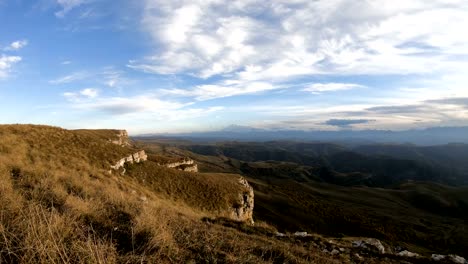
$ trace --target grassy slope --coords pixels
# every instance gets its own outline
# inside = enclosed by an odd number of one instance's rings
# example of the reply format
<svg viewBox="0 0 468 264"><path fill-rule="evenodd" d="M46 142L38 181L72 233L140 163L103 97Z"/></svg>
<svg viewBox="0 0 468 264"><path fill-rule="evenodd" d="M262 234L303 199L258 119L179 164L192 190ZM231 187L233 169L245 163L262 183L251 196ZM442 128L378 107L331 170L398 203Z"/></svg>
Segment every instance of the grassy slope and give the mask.
<svg viewBox="0 0 468 264"><path fill-rule="evenodd" d="M344 261L332 258L315 249L265 236L272 229L267 227L240 228L244 231L200 220L206 217L212 217L217 191L226 187L222 181L228 181L229 176L218 181L215 174L202 176L199 181L191 174L178 174L168 169L155 169L151 163L130 168L133 174L123 176L107 174L109 164L134 150L107 143L104 137L97 137L87 132L69 131L53 127L25 125L0 125L0 263L156 263L184 263L188 262L205 263L339 263ZM205 208L193 204L201 194L203 189L214 202ZM156 183L165 185L158 190ZM369 264L378 261L368 258ZM176 181L169 177L180 177Z"/></svg>

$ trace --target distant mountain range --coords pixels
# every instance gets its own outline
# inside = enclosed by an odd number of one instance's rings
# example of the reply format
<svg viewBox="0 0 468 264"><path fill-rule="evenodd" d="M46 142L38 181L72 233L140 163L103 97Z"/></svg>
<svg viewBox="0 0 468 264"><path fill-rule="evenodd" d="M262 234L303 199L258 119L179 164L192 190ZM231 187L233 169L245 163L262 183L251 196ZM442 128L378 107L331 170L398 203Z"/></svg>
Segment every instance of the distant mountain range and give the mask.
<svg viewBox="0 0 468 264"><path fill-rule="evenodd" d="M163 134L143 134L136 137L152 137L156 136L163 137L189 139L195 141L210 141L217 140L224 141L228 140L243 141L260 141L283 140L337 142L351 144L380 143L404 143L422 145L436 145L452 143L468 143L468 127L437 127L399 131L383 130L352 130L324 131L312 130L308 131L302 130L273 130L259 129L246 126L232 125L218 131L185 133Z"/></svg>
<svg viewBox="0 0 468 264"><path fill-rule="evenodd" d="M247 162L271 161L293 163L309 174L315 175L327 182L343 185L365 185L375 187L391 186L411 180L435 182L452 185L468 185L468 166L466 161L468 157L468 144L449 144L434 146L419 146L407 144L368 144L349 147L333 143L311 143L287 141L270 141L268 142L224 142L204 144L200 143L189 144L185 143L179 146L195 153L210 156L223 156ZM291 169L281 168L286 177L292 177ZM341 178L338 174L345 174L350 177ZM310 166L314 169L305 168Z"/></svg>

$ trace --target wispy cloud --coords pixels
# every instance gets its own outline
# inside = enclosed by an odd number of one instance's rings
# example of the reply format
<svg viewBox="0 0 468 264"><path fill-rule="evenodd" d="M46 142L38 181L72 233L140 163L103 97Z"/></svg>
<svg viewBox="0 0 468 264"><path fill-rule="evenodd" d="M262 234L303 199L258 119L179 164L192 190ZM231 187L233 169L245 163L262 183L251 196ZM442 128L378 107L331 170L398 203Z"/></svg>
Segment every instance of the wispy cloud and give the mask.
<svg viewBox="0 0 468 264"><path fill-rule="evenodd" d="M60 18L62 18L68 13L72 10L81 6L91 1L92 0L56 0L58 5L61 7L61 10L56 12L55 15Z"/></svg>
<svg viewBox="0 0 468 264"><path fill-rule="evenodd" d="M90 74L86 72L82 71L78 71L80 72L75 72L68 75L63 76L53 80L50 80L49 83L56 85L69 83L81 80L88 78Z"/></svg>
<svg viewBox="0 0 468 264"><path fill-rule="evenodd" d="M404 74L436 72L465 62L451 55L468 53L467 34L459 34L467 27L468 3L462 0L455 0L448 3L443 0L438 0L429 2L420 0L395 6L387 5L384 0L370 2L337 0L332 3L328 1L275 1L260 4L256 1L206 1L195 3L191 1L164 1L144 0L144 8L143 27L154 40L158 52L141 61L131 61L130 67L160 74L185 73L192 74L204 78L217 75L230 74L248 75L247 66L251 65L260 69L255 76L262 79L283 77L288 78L319 73L332 74ZM432 67L425 67L435 59L439 64ZM258 16L261 12L271 16Z"/></svg>
<svg viewBox="0 0 468 264"><path fill-rule="evenodd" d="M106 67L102 72L98 74L100 79L102 79L102 83L107 86L111 88L121 88L126 85L127 85L133 82L129 79L125 77L125 73L112 67Z"/></svg>
<svg viewBox="0 0 468 264"><path fill-rule="evenodd" d="M276 89L280 88L274 86L269 83L262 82L240 83L242 84L225 82L224 83L212 85L198 85L191 89L170 89L162 90L163 93L179 96L188 97L194 97L196 100L201 101L213 99L238 95L252 94Z"/></svg>
<svg viewBox="0 0 468 264"><path fill-rule="evenodd" d="M28 45L28 41L26 40L19 40L11 43L11 44L4 48L5 51L14 51L19 50Z"/></svg>
<svg viewBox="0 0 468 264"><path fill-rule="evenodd" d="M67 100L75 102L79 102L83 100L84 99L92 99L97 97L99 93L99 90L94 88L86 88L84 89L83 89L78 92L65 92L63 95Z"/></svg>
<svg viewBox="0 0 468 264"><path fill-rule="evenodd" d="M64 96L70 96L73 108L112 116L116 118L122 118L134 121L139 120L143 122L150 120L163 120L169 122L183 120L188 120L200 117L225 109L219 106L203 107L192 107L192 103L182 103L171 101L163 100L152 94L144 94L127 97L88 97L87 100L76 100L76 96L81 97L87 92L84 90L79 93L72 93Z"/></svg>
<svg viewBox="0 0 468 264"><path fill-rule="evenodd" d="M120 88L133 82L125 76L125 72L117 70L112 67L106 67L102 69L81 71L73 72L67 75L65 75L49 81L50 84L58 85L70 83L77 82L85 80L98 83L99 85L103 85L107 86L111 88ZM65 61L65 64L68 64L72 62Z"/></svg>
<svg viewBox="0 0 468 264"><path fill-rule="evenodd" d="M10 72L13 65L21 61L22 59L21 57L17 56L9 56L2 54L0 57L0 80L3 79L7 78Z"/></svg>
<svg viewBox="0 0 468 264"><path fill-rule="evenodd" d="M332 92L335 91L349 90L359 88L365 88L366 86L361 85L357 84L347 83L315 83L311 85L310 85L302 90L302 91L314 93Z"/></svg>
<svg viewBox="0 0 468 264"><path fill-rule="evenodd" d="M291 2L285 1L273 1L262 3L255 1L231 1L223 0L195 2L191 1L145 0L143 6L142 28L153 40L154 51L143 58L131 60L127 66L133 69L159 75L179 74L198 78L201 84L175 89L165 89L166 94L178 96L191 97L198 101L249 94L253 94L291 87L301 87L302 91L314 94L355 89L370 88L362 84L333 81L335 76L365 76L369 77L418 75L439 78L445 74L456 71L461 75L466 75L467 62L464 58L468 55L468 36L461 34L468 25L468 1L454 0L449 4L444 0L426 1L418 0L396 6L387 5L384 0L372 1L314 1L300 0ZM310 84L310 79L317 76L332 77L330 82ZM265 17L257 14L271 14ZM433 87L432 91L441 89Z"/></svg>

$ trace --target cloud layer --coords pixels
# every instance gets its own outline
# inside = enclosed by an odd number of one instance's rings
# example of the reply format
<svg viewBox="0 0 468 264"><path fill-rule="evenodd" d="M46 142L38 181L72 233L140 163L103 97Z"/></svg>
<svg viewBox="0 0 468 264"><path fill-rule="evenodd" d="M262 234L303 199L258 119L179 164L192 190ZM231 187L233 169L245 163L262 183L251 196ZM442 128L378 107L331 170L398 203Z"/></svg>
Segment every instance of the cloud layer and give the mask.
<svg viewBox="0 0 468 264"><path fill-rule="evenodd" d="M468 2L461 0L408 1L397 5L384 0L372 1L349 1L343 0L321 1L255 1L251 0L235 1L216 0L206 1L183 1L145 0L143 25L155 42L158 50L144 61L132 62L132 67L159 74L188 73L204 78L226 74L237 74L239 78L252 80L278 78L320 73L333 74L397 74L426 73L457 66L461 62L455 55L468 53L468 35L459 33L468 27Z"/></svg>
<svg viewBox="0 0 468 264"><path fill-rule="evenodd" d="M173 95L193 97L197 101L289 88L298 88L314 94L362 88L366 86L358 83L325 82L311 83L305 79L320 76L407 76L412 75L427 76L462 75L468 64L465 59L468 53L468 34L461 34L468 25L468 2L460 0L409 1L396 5L384 0L369 1L325 0L313 1L300 0L290 1L257 1L253 0L231 1L224 0L192 1L144 0L141 23L144 31L153 41L153 52L142 58L130 61L128 66L133 69L160 75L183 75L193 76L202 80L203 84L172 89L166 92Z"/></svg>

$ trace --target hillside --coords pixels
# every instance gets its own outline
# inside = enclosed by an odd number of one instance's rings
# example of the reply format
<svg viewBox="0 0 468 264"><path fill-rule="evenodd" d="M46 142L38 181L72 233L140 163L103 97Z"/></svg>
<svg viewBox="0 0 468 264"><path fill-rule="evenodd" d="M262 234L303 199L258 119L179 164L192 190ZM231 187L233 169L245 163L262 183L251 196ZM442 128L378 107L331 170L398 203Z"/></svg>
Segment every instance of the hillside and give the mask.
<svg viewBox="0 0 468 264"><path fill-rule="evenodd" d="M55 127L28 125L0 125L0 263L424 263L435 261L428 252L420 251L423 255L417 258L400 254L387 242L365 237L376 233L355 232L350 236L308 234L303 231L315 231L308 226L290 226L286 220L282 226L281 221L289 212L280 217L269 218L263 211L270 206L283 209L293 205L292 201L276 200L278 193L265 193L267 186L251 177L248 182L239 175L243 172L233 163L227 165L225 157L205 157L179 149L160 145L132 142L122 130L67 130ZM168 165L182 160L186 161L193 158L199 163L202 173L186 172ZM324 212L333 210L331 202ZM455 257L443 256L448 261ZM330 219L322 218L324 224ZM210 172L208 168L218 168ZM254 191L256 204L254 210Z"/></svg>
<svg viewBox="0 0 468 264"><path fill-rule="evenodd" d="M237 195L245 192L245 187L238 183L239 175L227 174L192 174L156 166L154 162L148 161L125 165L127 171L109 171L111 165L120 159L141 149L126 145L114 144L119 140L120 131L110 130L91 131L87 130L70 131L55 127L26 125L1 125L0 130L0 263L235 263L268 263L277 262L300 263L338 263L343 262L316 248L309 248L310 243L302 244L279 240L274 237L275 228L259 221L254 226L226 218L225 209L238 208ZM368 256L370 263L377 263L379 258ZM348 263L352 257L348 256L339 257Z"/></svg>

